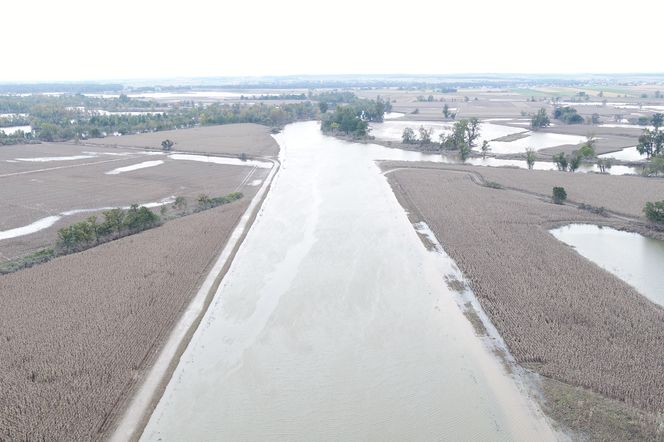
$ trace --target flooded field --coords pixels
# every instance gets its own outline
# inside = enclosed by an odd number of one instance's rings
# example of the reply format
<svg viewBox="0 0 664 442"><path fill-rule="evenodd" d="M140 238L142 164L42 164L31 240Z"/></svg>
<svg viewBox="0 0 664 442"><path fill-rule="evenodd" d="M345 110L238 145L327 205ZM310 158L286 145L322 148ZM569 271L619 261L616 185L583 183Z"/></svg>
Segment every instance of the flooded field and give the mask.
<svg viewBox="0 0 664 442"><path fill-rule="evenodd" d="M32 132L32 127L30 126L10 126L8 127L0 127L0 131L4 132L7 135L11 135L17 132L18 131L22 131L26 133Z"/></svg>
<svg viewBox="0 0 664 442"><path fill-rule="evenodd" d="M477 143L479 146L485 140L490 142L491 151L496 154L508 154L525 152L528 147L536 150L563 145L575 145L586 141L586 136L571 135L543 132L532 132L523 127L508 126L485 121L480 124L480 136ZM377 139L389 141L401 141L403 132L406 127L410 127L417 133L417 129L422 126L433 131L432 140L438 143L440 134L448 134L453 126L453 122L417 121L385 121L384 123L371 123L371 135ZM512 141L493 141L504 137L520 133L521 137ZM492 119L493 122L499 119Z"/></svg>
<svg viewBox="0 0 664 442"><path fill-rule="evenodd" d="M664 241L648 238L635 233L620 231L610 228L593 225L573 224L550 231L556 238L575 248L578 253L592 261L599 266L614 274L635 288L642 294L660 305L664 305Z"/></svg>
<svg viewBox="0 0 664 442"><path fill-rule="evenodd" d="M641 155L637 150L636 146L628 147L616 152L612 152L604 154L598 155L598 157L603 158L613 158L617 160L628 161L639 161L647 159L646 155Z"/></svg>
<svg viewBox="0 0 664 442"><path fill-rule="evenodd" d="M143 434L142 440L207 440L211 438L234 440L550 440L553 434L535 406L524 394L520 379L509 376L461 312L443 278L458 271L448 256L427 251L373 160L422 155L378 146L349 143L321 135L317 122L292 124L276 137L282 148L282 168L255 222L183 356Z"/></svg>

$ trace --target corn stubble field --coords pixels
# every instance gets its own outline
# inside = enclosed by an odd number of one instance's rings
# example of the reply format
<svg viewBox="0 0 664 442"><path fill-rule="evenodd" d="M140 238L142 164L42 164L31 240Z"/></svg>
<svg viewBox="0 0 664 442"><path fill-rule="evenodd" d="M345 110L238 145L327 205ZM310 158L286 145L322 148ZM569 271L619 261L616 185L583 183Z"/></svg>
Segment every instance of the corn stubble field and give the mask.
<svg viewBox="0 0 664 442"><path fill-rule="evenodd" d="M231 204L171 221L158 228L105 244L83 252L62 257L37 267L0 277L0 291L3 307L0 311L0 440L94 440L106 437L111 422L123 405L139 374L149 365L166 336L191 298L250 201L245 198Z"/></svg>
<svg viewBox="0 0 664 442"><path fill-rule="evenodd" d="M606 219L572 207L555 205L526 194L504 189L493 189L474 184L468 173L438 169L408 169L408 164L383 164L385 170L398 165L406 168L391 172L388 177L399 199L413 217L425 220L468 279L471 287L519 363L547 377L592 390L606 397L619 400L650 413L662 413L664 406L664 309L652 303L630 286L584 258L548 233L547 227L568 222L602 222ZM508 179L519 180L513 171L501 171L485 168L480 172L504 185ZM629 200L618 197L611 207L623 213L634 213ZM582 196L589 201L600 202L605 190L588 185L597 191ZM576 395L574 400L561 401L562 406L579 406ZM566 182L566 188L574 193L581 190ZM625 433L616 432L614 438L627 437ZM546 183L546 179L535 176L534 181ZM610 421L595 423L610 427Z"/></svg>
<svg viewBox="0 0 664 442"><path fill-rule="evenodd" d="M98 140L100 146L58 143L10 146L0 149L0 202L8 210L0 211L0 230L15 228L66 210L121 206L156 201L171 195L185 196L191 209L200 193L215 197L240 190L244 198L216 208L165 221L164 225L0 277L0 441L40 440L84 441L106 439L132 394L150 368L163 343L200 286L259 187L250 181L264 181L268 169L170 160L163 155L148 155L143 151L114 147L123 136ZM274 155L279 149L268 128L256 125L233 125L226 127L209 127L127 137L127 144L159 149L160 141L169 136L192 150L235 156L236 151L251 155ZM37 232L0 241L0 259L55 243L57 229L89 216L90 212L64 217L53 226ZM164 160L162 165L115 175L106 174L109 170L154 159ZM38 159L73 155L78 158L43 162ZM180 211L169 204L168 213Z"/></svg>

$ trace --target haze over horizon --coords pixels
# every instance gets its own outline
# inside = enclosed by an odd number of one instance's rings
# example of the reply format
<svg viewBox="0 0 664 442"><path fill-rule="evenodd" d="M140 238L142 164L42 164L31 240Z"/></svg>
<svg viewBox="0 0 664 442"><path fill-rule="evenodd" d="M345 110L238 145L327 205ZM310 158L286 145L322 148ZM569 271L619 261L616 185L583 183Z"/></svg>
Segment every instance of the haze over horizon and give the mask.
<svg viewBox="0 0 664 442"><path fill-rule="evenodd" d="M372 1L359 3L348 0L315 4L302 0L288 0L278 3L252 0L222 5L200 0L169 2L119 0L103 11L93 4L80 0L57 2L35 0L27 11L24 5L12 2L2 6L4 16L18 18L5 21L5 35L15 37L3 49L4 66L0 72L0 82L69 81L193 77L371 74L414 74L433 75L467 73L569 74L574 73L657 73L663 70L658 58L651 55L653 43L659 40L657 19L664 13L664 3L641 1L645 10L597 1L579 2L561 0L544 12L524 0L507 0L498 4L484 0L471 6L416 0L405 6Z"/></svg>

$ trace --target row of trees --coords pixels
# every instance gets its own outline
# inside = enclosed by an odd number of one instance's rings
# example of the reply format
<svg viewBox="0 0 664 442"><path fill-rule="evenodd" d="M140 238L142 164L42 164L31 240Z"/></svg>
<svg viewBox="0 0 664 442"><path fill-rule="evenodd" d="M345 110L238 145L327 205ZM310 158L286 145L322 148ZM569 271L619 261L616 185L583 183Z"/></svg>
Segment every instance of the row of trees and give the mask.
<svg viewBox="0 0 664 442"><path fill-rule="evenodd" d="M476 118L463 119L454 123L451 133L447 134L443 133L439 135L439 142L437 143L432 140L433 129L422 126L418 129L419 138L413 129L408 127L403 130L402 137L403 144L418 144L422 150L448 151L458 151L461 160L464 161L470 156L472 149L476 147L480 132L480 121ZM490 150L489 142L484 140L480 149L484 158Z"/></svg>
<svg viewBox="0 0 664 442"><path fill-rule="evenodd" d="M593 158L595 155L595 151L594 146L597 140L592 136L588 136L587 141L577 150L568 155L562 152L553 156L553 160L559 171L566 171L575 172L579 167L584 159ZM608 162L608 167L610 167L610 162Z"/></svg>
<svg viewBox="0 0 664 442"><path fill-rule="evenodd" d="M239 192L234 192L225 196L219 197L209 197L208 195L204 194L199 195L197 202L198 206L196 211L206 210L236 201L243 197L243 193ZM178 203L177 199L175 203Z"/></svg>
<svg viewBox="0 0 664 442"><path fill-rule="evenodd" d="M128 209L116 208L107 210L102 212L102 219L94 215L84 220L58 230L54 256L78 252L115 239L134 234L161 225L163 217L167 217L168 210L166 205L161 207L161 217L146 207L135 204ZM197 205L192 211L196 212L206 210L236 201L244 197L242 192L234 192L225 196L213 197L203 194L197 198ZM172 204L172 208L177 211L175 217L187 215L187 199L179 195Z"/></svg>
<svg viewBox="0 0 664 442"><path fill-rule="evenodd" d="M96 216L90 216L86 220L73 224L58 231L58 239L56 245L56 251L60 254L77 252L114 239L139 232L154 227L160 223L160 217L144 206L132 205L127 211L120 208L111 209L103 212L104 219L100 222Z"/></svg>

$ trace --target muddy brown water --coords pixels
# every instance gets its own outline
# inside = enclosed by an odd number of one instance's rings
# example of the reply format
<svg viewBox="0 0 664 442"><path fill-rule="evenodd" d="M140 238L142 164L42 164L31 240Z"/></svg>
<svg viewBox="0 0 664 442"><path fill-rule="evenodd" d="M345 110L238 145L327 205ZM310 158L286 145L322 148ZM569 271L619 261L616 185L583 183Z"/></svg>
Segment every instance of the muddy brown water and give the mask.
<svg viewBox="0 0 664 442"><path fill-rule="evenodd" d="M528 386L520 376L508 373L493 352L488 338L478 337L445 282L445 275L461 276L449 256L426 249L374 160L379 159L421 160L422 154L347 142L321 135L317 122L290 124L276 138L281 147L282 167L262 208L177 367L142 436L142 441L220 440L421 440L550 440L555 435L526 391Z"/></svg>

